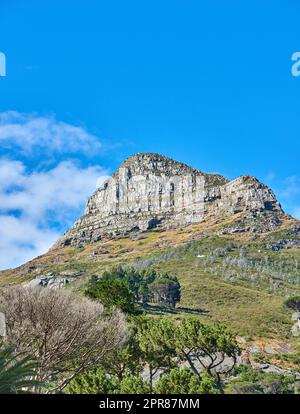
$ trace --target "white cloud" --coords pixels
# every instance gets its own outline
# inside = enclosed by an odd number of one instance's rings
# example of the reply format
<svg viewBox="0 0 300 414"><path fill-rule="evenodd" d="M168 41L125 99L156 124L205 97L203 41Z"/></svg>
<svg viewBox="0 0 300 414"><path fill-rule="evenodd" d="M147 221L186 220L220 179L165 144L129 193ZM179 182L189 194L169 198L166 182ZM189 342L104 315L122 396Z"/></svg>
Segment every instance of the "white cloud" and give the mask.
<svg viewBox="0 0 300 414"><path fill-rule="evenodd" d="M89 195L95 190L96 186L100 184L108 177L100 167L95 166L83 168L70 161L61 162L56 167L46 171L27 172L25 165L21 161L9 160L0 160L0 268L14 267L46 251L55 241L59 237L61 228L60 223L68 226L72 224L73 218L82 213L84 203Z"/></svg>
<svg viewBox="0 0 300 414"><path fill-rule="evenodd" d="M98 166L82 166L86 159L98 153L102 148L102 144L97 137L87 132L84 128L72 125L58 120L53 116L43 116L13 111L0 112L0 146L2 157L0 161L0 269L16 266L46 251L56 240L66 228L72 225L74 220L82 213L85 201L88 197L107 177L106 173ZM81 165L69 159L81 159Z"/></svg>
<svg viewBox="0 0 300 414"><path fill-rule="evenodd" d="M300 177L296 175L281 178L277 175L272 172L267 175L264 181L274 190L285 211L286 211L294 217L300 220Z"/></svg>
<svg viewBox="0 0 300 414"><path fill-rule="evenodd" d="M1 146L7 148L19 148L24 154L28 154L46 149L48 153L64 153L68 152L73 153L79 152L83 154L91 155L102 148L102 144L97 137L89 133L81 127L75 126L58 120L53 116L38 116L35 114L20 113L15 111L0 112L0 140Z"/></svg>
<svg viewBox="0 0 300 414"><path fill-rule="evenodd" d="M300 207L296 207L296 209L295 207L292 213L292 217L293 216L299 220L300 220Z"/></svg>
<svg viewBox="0 0 300 414"><path fill-rule="evenodd" d="M15 217L7 215L0 215L0 269L5 269L17 266L47 251L50 246L53 245L59 236L59 233L48 228L43 228L33 221L29 220L25 217Z"/></svg>
<svg viewBox="0 0 300 414"><path fill-rule="evenodd" d="M300 177L296 176L288 176L284 181L281 190L279 190L279 195L288 199L290 199L294 197L295 196L300 195Z"/></svg>

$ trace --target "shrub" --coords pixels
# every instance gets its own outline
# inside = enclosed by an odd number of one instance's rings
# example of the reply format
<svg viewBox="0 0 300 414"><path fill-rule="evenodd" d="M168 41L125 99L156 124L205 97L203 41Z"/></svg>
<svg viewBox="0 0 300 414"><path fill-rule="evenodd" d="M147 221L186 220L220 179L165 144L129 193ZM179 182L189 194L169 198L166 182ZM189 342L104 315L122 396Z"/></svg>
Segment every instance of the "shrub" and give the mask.
<svg viewBox="0 0 300 414"><path fill-rule="evenodd" d="M130 375L123 378L118 387L115 391L115 393L120 394L149 394L150 390L149 386L146 381L145 382L141 376L137 376Z"/></svg>
<svg viewBox="0 0 300 414"><path fill-rule="evenodd" d="M187 368L182 369L176 368L167 374L163 374L159 379L156 384L155 389L155 394L215 394L219 393L217 383L213 377L209 377L205 375L200 379Z"/></svg>
<svg viewBox="0 0 300 414"><path fill-rule="evenodd" d="M113 311L108 317L104 312L103 306L99 303L94 302L69 290L55 290L47 288L37 288L11 287L0 290L0 311L4 313L6 318L7 338L8 344L19 352L23 352L28 355L32 355L41 365L36 369L37 379L42 382L54 381L53 389L48 391L60 391L77 375L82 372L98 366L105 358L108 352L121 348L127 339L127 328L125 318L119 311Z"/></svg>
<svg viewBox="0 0 300 414"><path fill-rule="evenodd" d="M91 280L86 290L85 291L85 295L93 299L99 300L104 306L110 309L116 306L122 311L129 314L134 314L136 310L135 311L135 306L133 293L129 290L128 286L124 281L120 280L109 280L101 278L99 281Z"/></svg>
<svg viewBox="0 0 300 414"><path fill-rule="evenodd" d="M98 369L86 372L79 375L70 382L66 387L63 392L67 394L111 394L116 389L117 385L116 381L108 377L107 373L103 369L99 368Z"/></svg>
<svg viewBox="0 0 300 414"><path fill-rule="evenodd" d="M35 387L43 385L33 379L35 377L36 371L35 371L38 366L37 362L33 360L30 356L27 356L15 354L11 348L2 348L0 351L0 394L23 393L28 392Z"/></svg>
<svg viewBox="0 0 300 414"><path fill-rule="evenodd" d="M236 378L230 382L226 389L226 393L241 394L289 394L293 393L295 382L295 380L293 376L274 373L266 373L253 369L246 365L240 365L235 371Z"/></svg>
<svg viewBox="0 0 300 414"><path fill-rule="evenodd" d="M295 311L300 311L300 296L295 296L288 298L284 303L285 307L286 307Z"/></svg>

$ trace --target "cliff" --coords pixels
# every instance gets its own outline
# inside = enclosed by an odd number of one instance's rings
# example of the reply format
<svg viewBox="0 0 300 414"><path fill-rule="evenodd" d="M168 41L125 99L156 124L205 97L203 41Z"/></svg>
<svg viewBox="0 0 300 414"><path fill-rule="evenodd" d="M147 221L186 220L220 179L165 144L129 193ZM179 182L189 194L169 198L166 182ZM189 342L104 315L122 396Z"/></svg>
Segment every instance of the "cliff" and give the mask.
<svg viewBox="0 0 300 414"><path fill-rule="evenodd" d="M102 187L97 189L88 201L84 214L64 236L56 243L55 247L70 245L78 246L112 238L132 232L145 231L158 227L165 229L182 227L201 222L212 216L227 217L242 212L248 213L246 219L248 230L255 232L273 231L280 222L280 218L284 213L272 190L254 177L242 176L231 181L220 175L214 174L207 174L180 162L175 161L159 154L145 153L139 153L128 158ZM237 229L228 229L228 231L244 231L245 226L241 226Z"/></svg>

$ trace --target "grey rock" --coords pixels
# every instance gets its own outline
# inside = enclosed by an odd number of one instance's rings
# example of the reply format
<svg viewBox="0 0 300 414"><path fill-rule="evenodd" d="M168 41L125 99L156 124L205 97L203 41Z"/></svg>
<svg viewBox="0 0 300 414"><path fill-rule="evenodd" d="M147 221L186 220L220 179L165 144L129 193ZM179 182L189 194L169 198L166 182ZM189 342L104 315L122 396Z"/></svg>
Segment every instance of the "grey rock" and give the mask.
<svg viewBox="0 0 300 414"><path fill-rule="evenodd" d="M243 212L249 212L248 220L243 220L232 228L230 226L223 231L230 233L247 231L260 232L269 231L277 227L280 222L279 216L284 213L272 190L252 176L242 176L230 181L218 174L207 174L189 166L158 154L140 153L128 158L111 177L89 198L84 214L64 236L60 238L54 247L71 246L82 246L86 244L118 237L133 233L145 231L156 228L168 229L173 227L177 228L201 222L211 216L230 216L236 213Z"/></svg>
<svg viewBox="0 0 300 414"><path fill-rule="evenodd" d="M256 364L252 367L260 371L267 373L278 374L285 375L289 375L294 376L296 380L299 380L300 378L300 373L296 371L284 369L275 365L271 364Z"/></svg>
<svg viewBox="0 0 300 414"><path fill-rule="evenodd" d="M68 285L74 281L74 277L67 277L69 278L59 276L52 273L48 273L47 275L43 276L43 275L36 278L30 281L27 285L28 287L33 288L43 287L47 287L55 289L62 288Z"/></svg>

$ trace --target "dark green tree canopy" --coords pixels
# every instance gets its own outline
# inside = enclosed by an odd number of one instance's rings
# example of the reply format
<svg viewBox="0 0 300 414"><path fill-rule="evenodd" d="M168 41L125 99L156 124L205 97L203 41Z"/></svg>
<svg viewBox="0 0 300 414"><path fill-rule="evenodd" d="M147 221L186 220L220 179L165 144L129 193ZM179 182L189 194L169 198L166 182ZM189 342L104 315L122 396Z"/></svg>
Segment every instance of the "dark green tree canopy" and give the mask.
<svg viewBox="0 0 300 414"><path fill-rule="evenodd" d="M116 267L106 271L99 277L93 276L90 280L86 293L91 298L97 299L107 306L115 305L120 307L124 312L131 313L133 308L128 302L135 302L144 305L151 303L156 303L162 306L166 306L174 309L176 305L180 300L181 296L181 291L179 282L176 276L170 275L166 273L159 273L153 269L139 270L128 267ZM125 287L126 286L132 297L130 296Z"/></svg>
<svg viewBox="0 0 300 414"><path fill-rule="evenodd" d="M158 394L215 394L219 393L217 382L214 378L206 375L202 376L201 381L190 369L186 368L181 369L179 368L174 368L167 374L162 375L157 382L155 386L155 393Z"/></svg>
<svg viewBox="0 0 300 414"><path fill-rule="evenodd" d="M119 308L124 312L130 314L135 313L135 309L134 296L125 281L116 279L110 279L102 278L98 280L92 278L85 292L86 296L100 301L103 305L109 309L115 306Z"/></svg>
<svg viewBox="0 0 300 414"><path fill-rule="evenodd" d="M296 311L300 311L300 296L295 296L288 298L284 303L285 307Z"/></svg>

